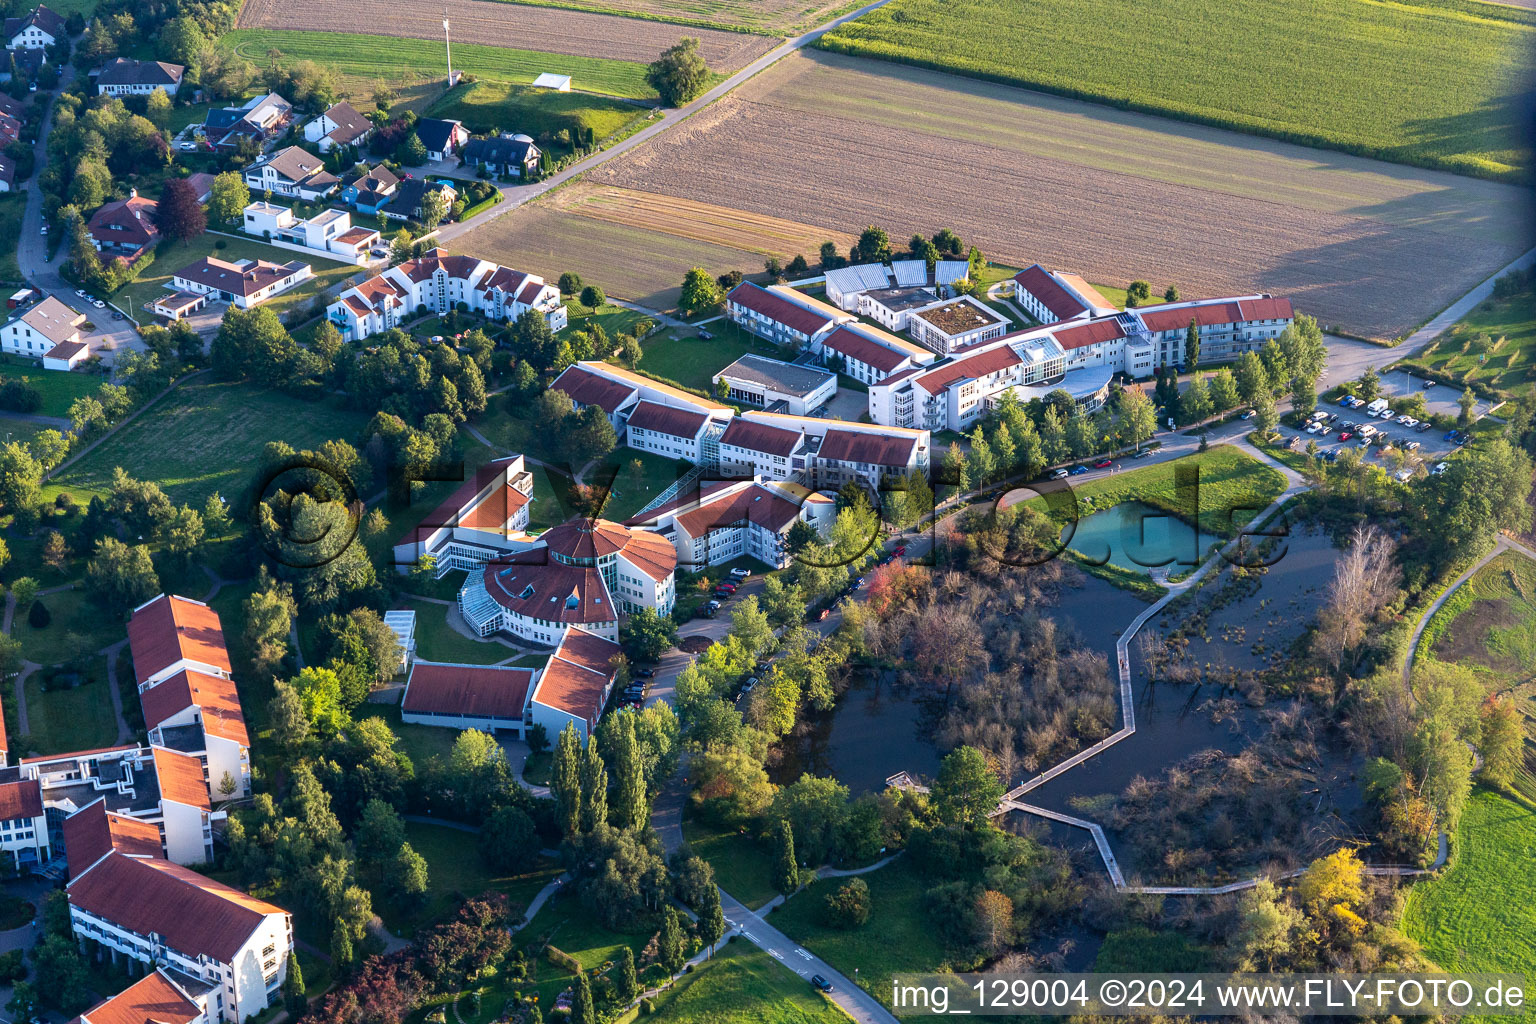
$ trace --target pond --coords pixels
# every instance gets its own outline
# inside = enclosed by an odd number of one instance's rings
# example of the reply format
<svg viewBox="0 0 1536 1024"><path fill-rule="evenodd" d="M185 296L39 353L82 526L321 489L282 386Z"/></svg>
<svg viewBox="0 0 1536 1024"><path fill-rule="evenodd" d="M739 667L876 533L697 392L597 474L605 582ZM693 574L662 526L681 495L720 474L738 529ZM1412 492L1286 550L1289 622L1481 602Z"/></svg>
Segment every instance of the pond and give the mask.
<svg viewBox="0 0 1536 1024"><path fill-rule="evenodd" d="M903 770L930 780L937 772L941 755L929 738L925 712L926 694L916 687L894 683L895 673L857 671L835 707L826 713L805 713L795 731L776 747L777 761L768 768L772 782L783 786L806 774L836 777L855 795L884 790L886 778Z"/></svg>
<svg viewBox="0 0 1536 1024"><path fill-rule="evenodd" d="M1128 501L1092 514L1063 529L1062 542L1092 562L1109 564L1133 572L1147 572L1152 568L1167 566L1174 572L1195 566L1204 560L1211 544L1220 541L1219 537L1206 533L1178 518L1142 502Z"/></svg>

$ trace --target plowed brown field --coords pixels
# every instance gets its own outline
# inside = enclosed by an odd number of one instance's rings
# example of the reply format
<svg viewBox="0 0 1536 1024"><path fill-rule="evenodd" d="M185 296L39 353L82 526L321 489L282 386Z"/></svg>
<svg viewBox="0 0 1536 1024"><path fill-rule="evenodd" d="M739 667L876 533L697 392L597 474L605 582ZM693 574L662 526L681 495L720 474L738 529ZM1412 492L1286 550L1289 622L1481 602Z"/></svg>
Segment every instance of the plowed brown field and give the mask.
<svg viewBox="0 0 1536 1024"><path fill-rule="evenodd" d="M814 263L821 244L829 239L845 250L856 240L854 234L667 195L581 183L557 192L550 197L553 208L575 215L648 230L660 231L680 237L785 259L799 253Z"/></svg>
<svg viewBox="0 0 1536 1024"><path fill-rule="evenodd" d="M1288 296L1327 325L1369 337L1392 338L1414 327L1520 253L1527 235L1524 195L1514 187L1343 156L915 69L814 52L790 56L694 118L592 172L588 180L852 232L877 222L896 240L949 225L998 261L1025 266L1034 260L1111 284L1138 278L1175 283L1187 296L1263 289Z"/></svg>
<svg viewBox="0 0 1536 1024"><path fill-rule="evenodd" d="M648 63L683 36L695 36L711 70L731 74L769 50L778 41L766 36L681 26L646 20L536 6L466 0L246 0L236 27L310 30L380 34L400 37L442 40L442 18L450 18L453 39L460 42Z"/></svg>

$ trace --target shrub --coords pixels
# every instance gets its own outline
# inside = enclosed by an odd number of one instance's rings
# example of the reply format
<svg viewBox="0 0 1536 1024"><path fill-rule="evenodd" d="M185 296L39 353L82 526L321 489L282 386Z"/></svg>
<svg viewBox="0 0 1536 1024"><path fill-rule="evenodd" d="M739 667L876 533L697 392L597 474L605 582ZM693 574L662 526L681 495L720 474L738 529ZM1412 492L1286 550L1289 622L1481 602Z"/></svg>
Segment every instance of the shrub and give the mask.
<svg viewBox="0 0 1536 1024"><path fill-rule="evenodd" d="M51 622L51 614L41 600L34 601L28 614L28 625L35 629L43 629L48 627Z"/></svg>
<svg viewBox="0 0 1536 1024"><path fill-rule="evenodd" d="M602 289L595 285L587 285L581 289L580 298L582 305L592 309L597 309L606 304L606 296Z"/></svg>
<svg viewBox="0 0 1536 1024"><path fill-rule="evenodd" d="M870 894L867 884L860 878L855 877L850 879L825 898L823 916L826 923L833 927L848 929L862 926L867 922L870 912Z"/></svg>

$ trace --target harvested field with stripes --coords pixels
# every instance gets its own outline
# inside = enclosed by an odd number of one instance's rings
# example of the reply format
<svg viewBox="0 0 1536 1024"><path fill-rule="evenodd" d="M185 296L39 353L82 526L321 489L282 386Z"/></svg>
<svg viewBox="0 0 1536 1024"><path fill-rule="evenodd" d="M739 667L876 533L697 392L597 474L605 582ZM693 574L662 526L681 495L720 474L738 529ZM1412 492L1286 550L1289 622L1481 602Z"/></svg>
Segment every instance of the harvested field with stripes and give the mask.
<svg viewBox="0 0 1536 1024"><path fill-rule="evenodd" d="M681 26L645 20L544 7L471 0L259 0L247 0L238 20L236 28L358 32L360 25L380 35L443 41L442 18L449 17L454 42L647 63L684 35L700 39L700 50L713 72L733 73L770 49L778 41L766 36Z"/></svg>
<svg viewBox="0 0 1536 1024"><path fill-rule="evenodd" d="M1111 284L1138 278L1175 282L1186 296L1265 290L1293 297L1300 308L1338 330L1388 340L1409 331L1522 252L1528 235L1525 193L1509 185L1383 163L921 70L815 51L788 57L694 118L592 172L590 181L851 232L877 222L895 239L948 226L1001 262L1022 266L1037 261Z"/></svg>
<svg viewBox="0 0 1536 1024"><path fill-rule="evenodd" d="M823 23L849 10L862 6L863 0L504 0L510 2L618 14L634 17L696 25L784 34Z"/></svg>

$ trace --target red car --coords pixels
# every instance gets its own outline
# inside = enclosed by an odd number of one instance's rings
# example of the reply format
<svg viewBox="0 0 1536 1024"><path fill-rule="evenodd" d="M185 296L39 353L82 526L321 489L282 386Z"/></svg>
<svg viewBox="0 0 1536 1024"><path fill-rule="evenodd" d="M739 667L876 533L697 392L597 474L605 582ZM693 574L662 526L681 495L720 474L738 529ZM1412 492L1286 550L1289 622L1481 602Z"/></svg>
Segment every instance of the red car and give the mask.
<svg viewBox="0 0 1536 1024"><path fill-rule="evenodd" d="M738 589L736 584L731 582L726 581L716 585L715 590L724 590L730 593L734 593Z"/></svg>
<svg viewBox="0 0 1536 1024"><path fill-rule="evenodd" d="M1340 442L1346 442L1354 436L1353 432L1347 431L1340 433L1339 438Z"/></svg>
<svg viewBox="0 0 1536 1024"><path fill-rule="evenodd" d="M896 547L892 553L894 557L903 557L906 552L906 547L904 545Z"/></svg>
<svg viewBox="0 0 1536 1024"><path fill-rule="evenodd" d="M1096 469L1102 469L1111 467L1113 463L1111 459L1105 459L1094 464Z"/></svg>

